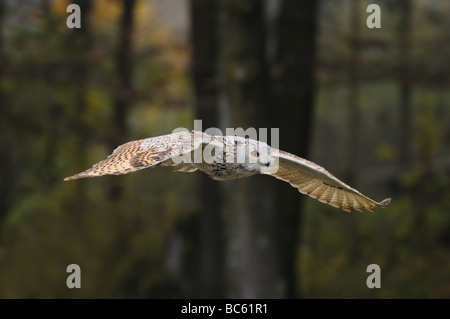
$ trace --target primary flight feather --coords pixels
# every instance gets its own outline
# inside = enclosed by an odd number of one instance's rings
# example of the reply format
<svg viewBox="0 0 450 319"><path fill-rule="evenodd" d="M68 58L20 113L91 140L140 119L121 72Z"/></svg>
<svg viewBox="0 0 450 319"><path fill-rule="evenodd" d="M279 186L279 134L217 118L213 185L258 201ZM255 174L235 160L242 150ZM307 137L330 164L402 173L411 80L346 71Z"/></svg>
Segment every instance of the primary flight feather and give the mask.
<svg viewBox="0 0 450 319"><path fill-rule="evenodd" d="M280 150L271 147L263 142L236 136L217 136L195 131L183 131L176 133L129 142L119 146L104 160L96 164L91 168L63 180L67 181L75 179L108 175L121 175L158 165L171 166L177 171L187 172L202 171L212 178L219 181L239 179L258 174L270 175L289 183L301 193L333 206L349 212L353 209L360 211L367 210L373 212L376 207L384 207L390 203L390 197L378 203L338 179L322 167L310 161Z"/></svg>

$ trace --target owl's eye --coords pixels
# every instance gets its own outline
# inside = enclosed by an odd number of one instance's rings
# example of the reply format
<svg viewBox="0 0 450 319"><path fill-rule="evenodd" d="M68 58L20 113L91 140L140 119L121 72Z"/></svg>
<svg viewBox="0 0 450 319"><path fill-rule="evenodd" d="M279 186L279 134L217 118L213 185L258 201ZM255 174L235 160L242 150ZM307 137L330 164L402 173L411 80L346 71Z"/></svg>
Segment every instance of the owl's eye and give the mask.
<svg viewBox="0 0 450 319"><path fill-rule="evenodd" d="M250 154L254 157L259 157L259 153L256 151L254 151Z"/></svg>

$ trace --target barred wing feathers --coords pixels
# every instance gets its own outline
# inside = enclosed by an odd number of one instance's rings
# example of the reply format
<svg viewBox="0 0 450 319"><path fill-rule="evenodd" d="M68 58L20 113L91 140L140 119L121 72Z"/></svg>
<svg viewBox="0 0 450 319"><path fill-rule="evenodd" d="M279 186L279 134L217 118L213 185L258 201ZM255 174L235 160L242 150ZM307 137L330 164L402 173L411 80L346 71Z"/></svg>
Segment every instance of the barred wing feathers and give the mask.
<svg viewBox="0 0 450 319"><path fill-rule="evenodd" d="M196 170L195 168L187 164L183 164L173 160L177 156L181 156L192 151L201 145L201 138L194 139L191 132L184 131L176 133L155 137L132 141L121 145L114 150L106 159L94 165L93 167L82 172L64 179L65 181L82 178L93 177L108 175L120 175L151 167L160 164L170 166L174 166L176 170L188 172Z"/></svg>
<svg viewBox="0 0 450 319"><path fill-rule="evenodd" d="M281 180L288 182L294 187L298 189L300 193L307 195L322 202L349 212L353 209L360 211L368 210L374 212L375 207L384 207L390 203L391 199L389 198L379 202L374 201L338 179L322 167L312 162L283 151L273 149L272 154L276 164L277 160L279 165L277 171L269 169L262 173L271 175Z"/></svg>

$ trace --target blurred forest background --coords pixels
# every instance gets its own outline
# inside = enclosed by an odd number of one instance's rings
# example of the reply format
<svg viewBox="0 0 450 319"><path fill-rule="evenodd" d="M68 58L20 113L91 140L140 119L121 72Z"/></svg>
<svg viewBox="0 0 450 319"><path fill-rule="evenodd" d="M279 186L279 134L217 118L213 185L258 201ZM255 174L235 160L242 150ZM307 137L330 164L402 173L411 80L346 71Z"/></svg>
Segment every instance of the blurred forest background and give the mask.
<svg viewBox="0 0 450 319"><path fill-rule="evenodd" d="M0 298L243 298L450 298L450 2L433 0L332 0L310 1L278 0L105 0L85 1L43 0L23 1L1 0L0 11ZM392 196L392 205L375 213L346 213L300 194L288 184L264 175L240 181L217 183L200 174L172 173L169 168L150 169L127 175L63 182L63 178L81 171L109 155L115 147L127 141L170 133L177 127L193 128L193 119L203 119L203 127L275 127L280 129L280 148L309 159L327 168L330 172L377 201ZM82 17L81 29L68 29L66 7L71 3L80 4ZM366 7L373 2L381 7L381 29L368 29ZM81 289L66 288L67 266L74 263L81 267ZM381 268L381 289L367 289L367 265L378 264Z"/></svg>

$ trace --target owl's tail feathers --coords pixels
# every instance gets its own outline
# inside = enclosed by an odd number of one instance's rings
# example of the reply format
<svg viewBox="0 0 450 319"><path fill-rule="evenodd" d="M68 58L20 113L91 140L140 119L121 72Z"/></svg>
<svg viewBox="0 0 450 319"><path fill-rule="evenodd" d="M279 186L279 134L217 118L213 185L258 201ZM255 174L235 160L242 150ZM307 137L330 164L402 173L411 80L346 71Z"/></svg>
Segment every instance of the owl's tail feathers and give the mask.
<svg viewBox="0 0 450 319"><path fill-rule="evenodd" d="M377 204L381 207L384 208L389 204L391 203L391 198L387 198Z"/></svg>

